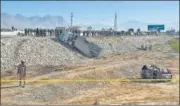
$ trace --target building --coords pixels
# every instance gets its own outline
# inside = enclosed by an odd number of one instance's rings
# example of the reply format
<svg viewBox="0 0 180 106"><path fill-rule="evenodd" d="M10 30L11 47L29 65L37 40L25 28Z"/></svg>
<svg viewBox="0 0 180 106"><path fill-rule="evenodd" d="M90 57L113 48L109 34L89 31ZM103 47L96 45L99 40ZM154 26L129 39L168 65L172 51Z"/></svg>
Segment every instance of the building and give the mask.
<svg viewBox="0 0 180 106"><path fill-rule="evenodd" d="M9 36L13 37L14 36L18 36L20 34L24 34L24 30L19 30L5 29L1 29L1 37L8 37Z"/></svg>

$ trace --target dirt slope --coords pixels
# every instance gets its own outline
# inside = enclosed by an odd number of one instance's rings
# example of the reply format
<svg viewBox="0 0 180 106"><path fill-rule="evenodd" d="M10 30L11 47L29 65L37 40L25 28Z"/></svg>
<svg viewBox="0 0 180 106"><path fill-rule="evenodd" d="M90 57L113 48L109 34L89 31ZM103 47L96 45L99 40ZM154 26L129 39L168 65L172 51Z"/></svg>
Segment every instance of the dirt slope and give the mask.
<svg viewBox="0 0 180 106"><path fill-rule="evenodd" d="M97 101L100 104L179 104L179 82L159 83L152 83L118 82L67 82L45 83L32 82L27 84L25 88L16 87L17 83L6 83L2 84L1 93L2 104L28 104L30 105L39 104L43 105L48 104L92 104ZM139 78L140 69L142 65L147 64L155 64L161 67L167 67L172 71L173 75L173 79L179 78L179 57L176 52L173 56L173 51L165 45L159 45L153 48L152 52L142 51L137 51L126 53L122 53L106 55L104 58L98 59L92 59L84 61L78 64L74 64L61 66L34 66L28 67L28 79L45 79L64 78L75 79L79 78L94 79L100 79L123 78ZM15 71L9 70L9 72L2 72L2 79L16 79Z"/></svg>

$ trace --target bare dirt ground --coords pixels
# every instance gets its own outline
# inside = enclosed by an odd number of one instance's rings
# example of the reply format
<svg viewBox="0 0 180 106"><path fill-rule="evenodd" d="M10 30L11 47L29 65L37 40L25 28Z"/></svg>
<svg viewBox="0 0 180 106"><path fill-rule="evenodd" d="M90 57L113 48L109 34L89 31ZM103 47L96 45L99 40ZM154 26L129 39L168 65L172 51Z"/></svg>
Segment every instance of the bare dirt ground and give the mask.
<svg viewBox="0 0 180 106"><path fill-rule="evenodd" d="M2 104L8 104L33 105L37 104L42 105L49 104L53 105L54 104L92 104L96 102L99 104L156 104L160 105L167 104L179 104L179 82L175 82L159 83L152 83L124 82L61 82L51 83L29 82L25 88L17 87L18 83L17 82L9 83L2 83L1 92L1 100ZM77 64L66 65L56 66L29 66L28 68L27 79L58 79L56 78L75 79L81 78L90 79L105 79L128 78L139 78L142 65L147 64L155 64L161 67L165 67L171 70L173 74L173 79L179 78L179 58L178 53L173 53L173 50L169 48L167 44L163 44L154 46L152 52L146 51L137 51L125 53L120 53L107 55L100 59L94 59L86 60ZM10 70L2 73L1 80L8 79L16 79L16 75L15 70Z"/></svg>

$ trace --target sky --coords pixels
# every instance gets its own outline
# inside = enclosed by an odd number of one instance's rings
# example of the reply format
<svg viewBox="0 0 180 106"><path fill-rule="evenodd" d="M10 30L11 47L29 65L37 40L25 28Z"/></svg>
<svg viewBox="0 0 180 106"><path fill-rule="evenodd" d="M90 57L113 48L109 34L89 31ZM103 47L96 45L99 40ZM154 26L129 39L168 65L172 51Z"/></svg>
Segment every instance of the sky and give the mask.
<svg viewBox="0 0 180 106"><path fill-rule="evenodd" d="M74 23L77 24L100 24L113 25L114 23L114 17L115 11L117 14L117 18L118 24L121 24L126 22L132 20L148 23L154 23L161 24L168 23L179 22L179 1L1 1L1 12L5 12L13 15L18 14L19 14L23 15L27 17L39 15L38 16L52 15L53 16L62 16L65 20L70 21L70 13L73 12L74 14Z"/></svg>

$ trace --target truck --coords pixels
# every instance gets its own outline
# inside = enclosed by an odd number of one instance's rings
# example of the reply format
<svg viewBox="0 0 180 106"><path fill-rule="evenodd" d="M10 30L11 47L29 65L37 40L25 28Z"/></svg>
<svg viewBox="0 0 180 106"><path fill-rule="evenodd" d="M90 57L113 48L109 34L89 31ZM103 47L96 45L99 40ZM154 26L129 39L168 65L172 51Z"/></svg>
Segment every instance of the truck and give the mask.
<svg viewBox="0 0 180 106"><path fill-rule="evenodd" d="M172 74L170 70L165 68L160 68L155 65L144 65L141 70L141 78L144 79L172 79Z"/></svg>
<svg viewBox="0 0 180 106"><path fill-rule="evenodd" d="M67 29L65 28L56 28L55 31L55 36L58 41L65 46L72 49L72 50L76 50L83 55L90 58L97 57L101 57L103 55L103 51L102 48L97 45L93 43L88 41L86 38L86 37L78 35L78 34L73 33Z"/></svg>

